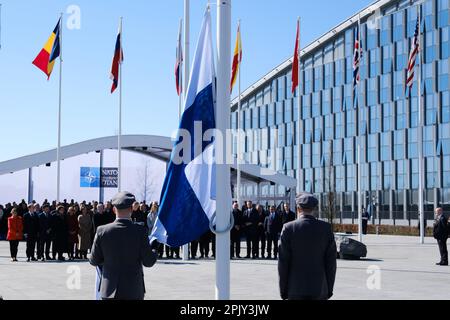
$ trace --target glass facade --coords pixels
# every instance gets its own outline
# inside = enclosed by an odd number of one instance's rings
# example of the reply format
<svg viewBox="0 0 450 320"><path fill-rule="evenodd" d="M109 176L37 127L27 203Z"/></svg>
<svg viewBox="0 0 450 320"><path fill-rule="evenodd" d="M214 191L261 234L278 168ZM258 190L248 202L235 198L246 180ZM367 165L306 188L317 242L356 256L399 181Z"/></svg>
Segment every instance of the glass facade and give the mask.
<svg viewBox="0 0 450 320"><path fill-rule="evenodd" d="M266 143L256 145L253 140L254 149L273 157L276 165L271 160L263 162L250 156L251 150L246 148L246 159L253 159L255 164L271 168L300 180L301 189L315 193L324 201L328 182L327 167L334 165L333 176L339 201L338 205L341 212L352 210L355 215L357 211L357 189L358 169L357 146L361 145L361 187L365 195L364 206L373 201L377 204L377 218L404 220L417 219L417 206L419 178L418 141L419 119L418 76L419 58L417 64L415 83L411 91L405 94L406 67L418 12L422 15L422 89L424 172L426 218L433 219L432 207L439 204L450 210L450 96L449 79L450 29L449 0L426 0L421 5L421 10L407 1L393 1L380 9L383 15L376 27L362 19L361 39L363 50L361 65L361 80L358 92L353 91L353 57L356 23L342 32L334 32L334 36L304 54L301 61L300 88L292 95L290 65L247 94L242 102L241 119L245 119L244 129L258 132L267 128L278 130L278 144ZM285 195L289 190L272 187L262 189L262 193ZM237 130L236 115L236 103L232 107L232 128Z"/></svg>

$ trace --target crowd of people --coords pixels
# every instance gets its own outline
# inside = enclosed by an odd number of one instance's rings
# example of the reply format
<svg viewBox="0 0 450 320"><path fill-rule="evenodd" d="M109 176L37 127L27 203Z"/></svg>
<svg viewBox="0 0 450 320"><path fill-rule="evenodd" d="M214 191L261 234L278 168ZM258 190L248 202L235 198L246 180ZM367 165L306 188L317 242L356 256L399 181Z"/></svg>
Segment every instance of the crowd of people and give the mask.
<svg viewBox="0 0 450 320"><path fill-rule="evenodd" d="M46 200L41 204L34 201L28 204L23 200L19 203L9 203L5 205L0 205L0 240L6 240L10 242L11 261L16 262L20 242L25 242L27 262L59 260L57 261L87 260L87 255L90 251L97 227L114 222L116 218L110 200L105 204L95 201L78 203L73 200L58 203L54 200L51 204ZM241 209L238 203L234 203L232 212L234 220L234 224L230 234L230 258L236 258L261 259L259 258L277 259L278 253L278 243L283 224L295 220L296 216L286 203L281 209L274 206L255 205L249 200ZM133 206L132 219L134 223L145 226L150 234L156 221L158 210L158 202L152 202L148 205L144 202L135 202ZM200 259L215 258L215 236L213 232L208 231L198 239L190 243L189 252L189 259ZM160 244L157 250L160 259L180 259L180 248L169 247ZM241 241L246 241L247 246L245 256L241 254Z"/></svg>

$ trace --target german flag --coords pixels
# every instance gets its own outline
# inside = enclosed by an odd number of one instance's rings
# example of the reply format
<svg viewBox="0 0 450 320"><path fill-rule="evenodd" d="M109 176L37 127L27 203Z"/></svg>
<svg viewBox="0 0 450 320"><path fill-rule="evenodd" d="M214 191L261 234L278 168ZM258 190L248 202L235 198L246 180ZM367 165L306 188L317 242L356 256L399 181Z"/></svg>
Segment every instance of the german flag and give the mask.
<svg viewBox="0 0 450 320"><path fill-rule="evenodd" d="M242 46L240 28L240 24L239 22L237 33L236 43L235 48L233 61L232 70L232 75L230 87L230 91L232 92L237 79L238 72L240 71L240 65L242 61Z"/></svg>
<svg viewBox="0 0 450 320"><path fill-rule="evenodd" d="M33 64L45 73L49 79L53 70L56 59L60 56L60 29L61 19L59 19L58 23L50 37L44 47L38 55L33 62Z"/></svg>

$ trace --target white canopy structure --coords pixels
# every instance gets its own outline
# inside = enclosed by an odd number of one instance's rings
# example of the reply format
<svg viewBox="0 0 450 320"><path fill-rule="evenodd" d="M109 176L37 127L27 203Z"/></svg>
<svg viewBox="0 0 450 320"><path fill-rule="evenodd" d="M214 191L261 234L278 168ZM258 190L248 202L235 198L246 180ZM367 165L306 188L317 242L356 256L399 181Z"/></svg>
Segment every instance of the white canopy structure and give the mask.
<svg viewBox="0 0 450 320"><path fill-rule="evenodd" d="M170 157L174 143L170 137L157 136L151 135L127 135L122 137L122 148L125 150L142 154L167 163L170 159ZM273 185L281 185L289 189L291 199L286 199L293 205L297 181L293 178L275 172L265 168L250 164L241 164L240 166L242 173L243 183L254 183L258 185L265 183L269 183ZM0 175L4 175L45 165L49 165L56 160L56 149L51 150L6 161L0 163ZM100 152L104 150L117 150L117 136L110 136L86 141L62 147L61 150L61 158L62 160L94 152ZM236 182L236 163L231 165L232 175L232 183ZM257 195L256 200L258 201L260 195ZM258 194L260 188L258 186Z"/></svg>

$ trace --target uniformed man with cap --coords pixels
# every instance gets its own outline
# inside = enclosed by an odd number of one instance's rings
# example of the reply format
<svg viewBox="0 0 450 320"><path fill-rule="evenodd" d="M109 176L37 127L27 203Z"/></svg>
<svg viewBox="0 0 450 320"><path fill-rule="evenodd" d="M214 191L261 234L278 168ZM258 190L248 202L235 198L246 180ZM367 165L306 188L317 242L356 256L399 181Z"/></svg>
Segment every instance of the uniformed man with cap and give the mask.
<svg viewBox="0 0 450 320"><path fill-rule="evenodd" d="M336 245L333 232L330 224L320 221L313 216L314 211L318 205L318 200L311 194L304 193L297 196L296 201L298 219L285 225L282 232L279 250L279 260L278 264L280 295L283 300L328 300L333 294L336 271L336 260L337 256Z"/></svg>
<svg viewBox="0 0 450 320"><path fill-rule="evenodd" d="M132 210L132 206L135 201L135 197L131 193L125 192L121 192L114 197L112 201L113 209L117 219L113 223L98 227L94 241L91 254L89 260L92 266L102 266L102 276L99 282L99 288L97 288L103 300L143 300L145 295L145 289L143 267L151 267L156 263L157 257L157 253L152 250L145 227L137 224L133 224L131 218Z"/></svg>

